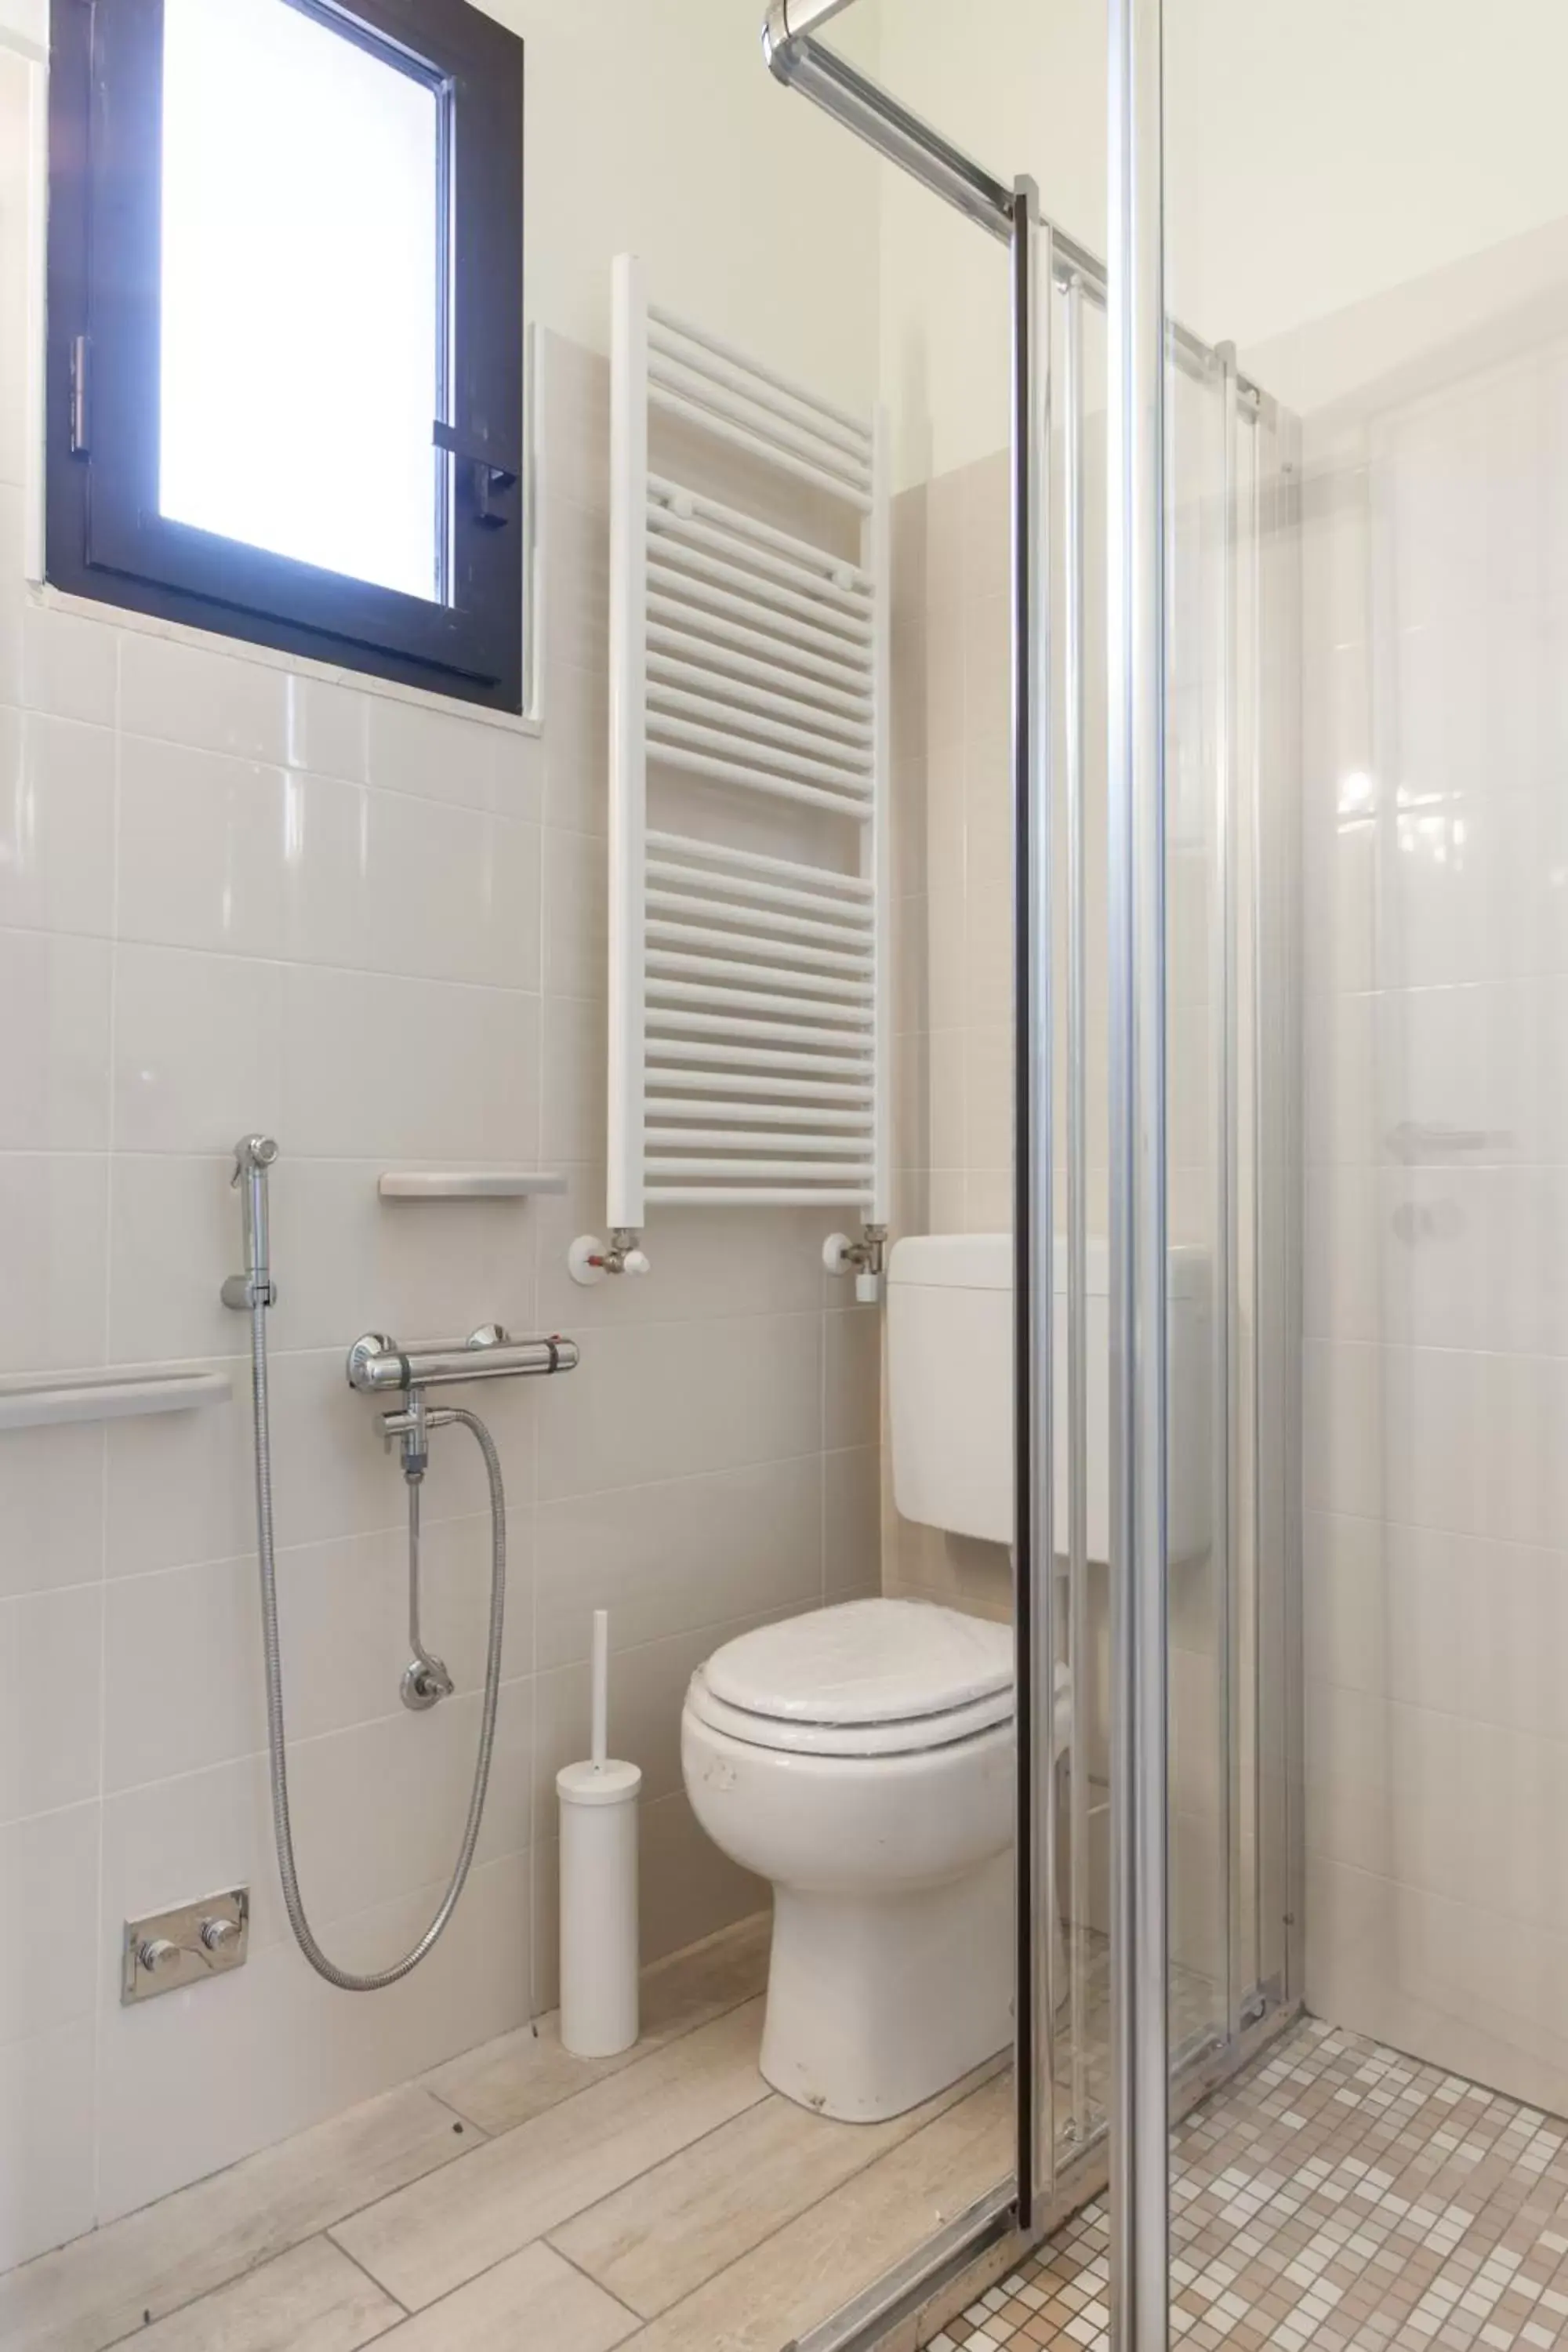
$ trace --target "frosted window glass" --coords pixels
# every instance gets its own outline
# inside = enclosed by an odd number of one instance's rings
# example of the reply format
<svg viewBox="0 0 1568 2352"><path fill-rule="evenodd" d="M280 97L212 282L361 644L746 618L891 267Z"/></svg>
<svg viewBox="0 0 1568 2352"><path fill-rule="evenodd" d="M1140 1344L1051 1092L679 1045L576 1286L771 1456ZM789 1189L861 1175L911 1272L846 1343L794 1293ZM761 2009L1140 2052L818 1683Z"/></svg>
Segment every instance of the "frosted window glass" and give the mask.
<svg viewBox="0 0 1568 2352"><path fill-rule="evenodd" d="M282 0L165 0L162 205L162 359L159 508L167 518L426 600L437 597L440 572L432 421L439 413L439 100L430 87Z"/></svg>

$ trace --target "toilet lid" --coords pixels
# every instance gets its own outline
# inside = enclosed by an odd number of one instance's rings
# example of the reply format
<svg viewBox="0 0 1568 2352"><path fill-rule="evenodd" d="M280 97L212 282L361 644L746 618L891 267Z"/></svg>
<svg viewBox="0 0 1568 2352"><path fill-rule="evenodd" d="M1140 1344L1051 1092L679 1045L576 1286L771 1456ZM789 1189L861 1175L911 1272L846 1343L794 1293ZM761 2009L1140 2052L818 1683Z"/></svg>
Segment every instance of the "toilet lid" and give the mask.
<svg viewBox="0 0 1568 2352"><path fill-rule="evenodd" d="M734 1710L791 1722L864 1727L944 1715L987 1701L999 1702L998 1714L1011 1714L1015 1646L1011 1627L927 1602L873 1598L832 1606L755 1629L721 1646L706 1664L705 1683L715 1699Z"/></svg>

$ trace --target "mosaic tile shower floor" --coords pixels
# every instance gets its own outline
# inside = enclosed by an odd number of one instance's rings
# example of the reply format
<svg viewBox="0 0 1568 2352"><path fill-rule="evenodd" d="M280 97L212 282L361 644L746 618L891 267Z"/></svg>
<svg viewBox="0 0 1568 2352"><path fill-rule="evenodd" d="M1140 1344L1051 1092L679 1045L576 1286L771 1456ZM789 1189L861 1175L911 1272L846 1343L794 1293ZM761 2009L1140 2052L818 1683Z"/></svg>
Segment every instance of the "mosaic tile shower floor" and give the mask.
<svg viewBox="0 0 1568 2352"><path fill-rule="evenodd" d="M1468 2352L1568 2346L1568 2124L1356 2036L1308 2019L1251 2073L1186 2118L1173 2137L1172 2340L1198 2352ZM1107 2221L1100 2200L933 2339L929 2352L1098 2352L1109 2343Z"/></svg>

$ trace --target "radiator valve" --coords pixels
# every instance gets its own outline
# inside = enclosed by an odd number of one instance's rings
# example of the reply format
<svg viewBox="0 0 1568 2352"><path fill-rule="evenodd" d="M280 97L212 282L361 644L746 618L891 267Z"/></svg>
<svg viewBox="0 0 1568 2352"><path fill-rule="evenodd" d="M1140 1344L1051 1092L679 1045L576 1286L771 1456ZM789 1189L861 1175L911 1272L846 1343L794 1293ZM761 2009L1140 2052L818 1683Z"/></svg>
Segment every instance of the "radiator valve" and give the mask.
<svg viewBox="0 0 1568 2352"><path fill-rule="evenodd" d="M639 1244L641 1236L636 1228L612 1228L608 1246L596 1235L585 1234L576 1237L568 1249L567 1268L574 1281L585 1286L603 1281L607 1276L646 1276L650 1270L650 1262Z"/></svg>
<svg viewBox="0 0 1568 2352"><path fill-rule="evenodd" d="M827 1272L837 1276L855 1274L857 1300L863 1304L878 1304L882 1297L887 1243L887 1226L880 1224L867 1224L858 1242L839 1232L828 1236L823 1245L823 1261Z"/></svg>

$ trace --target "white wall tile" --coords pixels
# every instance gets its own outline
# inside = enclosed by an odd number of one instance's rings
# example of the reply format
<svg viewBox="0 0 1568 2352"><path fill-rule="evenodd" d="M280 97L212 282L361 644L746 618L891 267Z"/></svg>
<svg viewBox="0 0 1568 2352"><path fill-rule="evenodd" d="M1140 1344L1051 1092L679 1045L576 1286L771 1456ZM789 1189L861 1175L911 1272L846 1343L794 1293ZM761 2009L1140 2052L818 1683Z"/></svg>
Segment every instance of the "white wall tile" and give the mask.
<svg viewBox="0 0 1568 2352"><path fill-rule="evenodd" d="M21 622L21 699L29 709L99 726L113 726L116 719L116 632L100 623L29 601L24 607Z"/></svg>
<svg viewBox="0 0 1568 2352"><path fill-rule="evenodd" d="M608 1609L612 1647L617 1651L668 1633L721 1623L731 1618L816 1605L821 1590L820 1472L816 1459L751 1465L732 1470L545 1502L538 1514L537 1598L540 1663L549 1666L588 1656L593 1610Z"/></svg>
<svg viewBox="0 0 1568 2352"><path fill-rule="evenodd" d="M539 1134L539 999L516 992L289 966L285 985L285 1112L279 1136L292 1150L336 1157L382 1155L460 1164L473 1158L532 1165Z"/></svg>
<svg viewBox="0 0 1568 2352"><path fill-rule="evenodd" d="M289 755L289 677L285 670L247 657L185 643L142 629L126 629L120 638L120 724L130 734L263 761L282 762Z"/></svg>
<svg viewBox="0 0 1568 2352"><path fill-rule="evenodd" d="M106 1587L103 1723L103 1787L107 1793L192 1772L260 1751L265 1740L258 1577L253 1560L244 1559L114 1580Z"/></svg>
<svg viewBox="0 0 1568 2352"><path fill-rule="evenodd" d="M106 940L45 932L0 930L0 1002L9 1009L0 1030L0 1149L68 1151L100 1150L108 1145L111 947Z"/></svg>
<svg viewBox="0 0 1568 2352"><path fill-rule="evenodd" d="M536 825L388 792L372 795L365 814L365 920L359 959L373 966L428 976L537 991L540 978L540 839Z"/></svg>
<svg viewBox="0 0 1568 2352"><path fill-rule="evenodd" d="M132 1363L218 1355L245 1339L245 1325L220 1299L221 1282L240 1266L242 1255L237 1197L232 1190L233 1155L199 1158L127 1154L115 1159L111 1181L109 1302L109 1354L113 1361Z"/></svg>
<svg viewBox="0 0 1568 2352"><path fill-rule="evenodd" d="M104 1787L111 1792L261 1754L266 1744L258 1569L251 1556L110 1580L105 1598ZM278 1560L279 1612L291 1742L390 1717L400 1706L400 1679L408 1662L406 1531L400 1528L280 1550ZM446 1662L460 1692L482 1688L490 1599L490 1522L485 1517L434 1520L425 1532L421 1591L425 1640ZM514 1679L531 1666L531 1586L528 1513L510 1529L504 1672Z"/></svg>
<svg viewBox="0 0 1568 2352"><path fill-rule="evenodd" d="M552 1497L816 1453L820 1449L821 1318L796 1316L718 1319L709 1323L630 1326L599 1333L570 1379L547 1383L540 1412L541 1495Z"/></svg>
<svg viewBox="0 0 1568 2352"><path fill-rule="evenodd" d="M94 1583L20 1596L0 1602L0 1687L5 1695L0 1712L0 1821L10 1822L74 1805L97 1794L99 1780L103 1587Z"/></svg>
<svg viewBox="0 0 1568 2352"><path fill-rule="evenodd" d="M0 1434L0 1593L8 1595L92 1581L102 1574L104 1545L105 1437L101 1424L62 1424Z"/></svg>
<svg viewBox="0 0 1568 2352"><path fill-rule="evenodd" d="M295 1744L290 1760L301 1878L313 1891L312 1906L323 1919L336 1920L399 1898L407 1889L444 1885L461 1836L470 1792L480 1710L478 1695L465 1693L419 1715L395 1702L394 1712L375 1721ZM490 1788L477 1853L481 1860L523 1851L529 1843L532 1684L522 1679L502 1685Z"/></svg>
<svg viewBox="0 0 1568 2352"><path fill-rule="evenodd" d="M826 1452L823 1464L824 1490L823 1502L824 1597L828 1601L859 1596L879 1587L881 1498L879 1449L869 1445L850 1450ZM835 1433L830 1428L826 1436L831 1446Z"/></svg>
<svg viewBox="0 0 1568 2352"><path fill-rule="evenodd" d="M324 681L311 676L295 675L289 678L286 706L287 760L291 766L323 775L363 782L368 773L369 713L372 696L358 689Z"/></svg>
<svg viewBox="0 0 1568 2352"><path fill-rule="evenodd" d="M114 980L114 1142L121 1151L218 1153L247 1132L277 1132L282 1117L282 974L279 965L252 959L128 944L118 949Z"/></svg>
<svg viewBox="0 0 1568 2352"><path fill-rule="evenodd" d="M606 1129L606 1083L604 1077L607 1020L604 1001L546 996L542 1010L541 1156L543 1165L604 1161Z"/></svg>
<svg viewBox="0 0 1568 2352"><path fill-rule="evenodd" d="M20 488L0 479L0 704L12 708L19 707L22 698L22 622L25 609L22 493Z"/></svg>
<svg viewBox="0 0 1568 2352"><path fill-rule="evenodd" d="M1568 1492L1558 1436L1568 1401L1559 1236L1568 1214L1568 1135L1557 1071L1568 1044L1561 986L1562 709L1555 617L1540 599L1557 465L1541 433L1544 379L1530 356L1478 385L1456 385L1379 423L1371 467L1323 483L1333 528L1309 535L1309 677L1317 679L1307 775L1308 1159L1341 1163L1308 1183L1307 1323L1305 1447L1308 1695L1308 2000L1347 2023L1547 2105L1561 2094L1568 2033L1557 1945L1568 1911L1552 1826L1568 1799L1559 1694ZM1336 802L1347 760L1370 778L1348 885Z"/></svg>
<svg viewBox="0 0 1568 2352"><path fill-rule="evenodd" d="M121 742L119 920L123 937L157 943L265 956L310 954L338 943L348 962L364 936L364 797L361 788L212 751L127 735Z"/></svg>
<svg viewBox="0 0 1568 2352"><path fill-rule="evenodd" d="M563 662L551 665L545 679L544 814L549 826L603 835L606 828L608 803L608 694L605 669Z"/></svg>
<svg viewBox="0 0 1568 2352"><path fill-rule="evenodd" d="M0 2269L7 2268L82 2232L95 2219L96 2121L93 2021L79 2020L0 2049L0 2109L7 2117L7 2129L0 2145Z"/></svg>
<svg viewBox="0 0 1568 2352"><path fill-rule="evenodd" d="M488 813L537 822L542 813L543 757L537 740L511 729L466 718L459 713L373 696L369 714L369 777L374 784L424 798L456 803Z"/></svg>
<svg viewBox="0 0 1568 2352"><path fill-rule="evenodd" d="M96 1154L57 1155L0 1152L0 1372L86 1367L104 1360L108 1160Z"/></svg>
<svg viewBox="0 0 1568 2352"><path fill-rule="evenodd" d="M25 60L13 54L0 69L0 314L11 320L23 315L29 265L27 182L29 145L29 69ZM28 356L24 335L7 334L0 359L0 483L19 484L25 479L28 394Z"/></svg>
<svg viewBox="0 0 1568 2352"><path fill-rule="evenodd" d="M606 992L608 955L606 856L603 840L595 835L563 831L551 826L544 835L545 987L552 993L595 999Z"/></svg>
<svg viewBox="0 0 1568 2352"><path fill-rule="evenodd" d="M115 805L115 738L109 728L85 726L35 711L0 708L0 923L104 935L110 929L112 909Z"/></svg>
<svg viewBox="0 0 1568 2352"><path fill-rule="evenodd" d="M102 1433L106 1452L105 1565L110 1574L121 1574L243 1553L255 1539L248 1417L248 1360L237 1358L220 1361L235 1384L233 1401L193 1412L110 1423ZM243 1339L243 1328L236 1318L235 1339ZM292 1491L292 1475L282 1482Z"/></svg>
<svg viewBox="0 0 1568 2352"><path fill-rule="evenodd" d="M1309 1859L1307 1889L1308 1997L1316 2013L1366 2020L1362 2029L1395 2046L1415 2043L1434 2063L1557 2111L1568 2096L1568 2042L1561 2015L1560 1990L1568 1957L1560 1939L1515 1927L1504 1937L1489 1913L1314 1856Z"/></svg>
<svg viewBox="0 0 1568 2352"><path fill-rule="evenodd" d="M875 1444L880 1434L879 1407L883 1320L879 1310L847 1304L826 1318L823 1443L831 1448Z"/></svg>
<svg viewBox="0 0 1568 2352"><path fill-rule="evenodd" d="M0 1876L6 1889L7 1912L16 1929L0 1941L0 2044L9 2044L91 2015L96 2002L100 1820L96 1803L81 1803L0 1829Z"/></svg>

